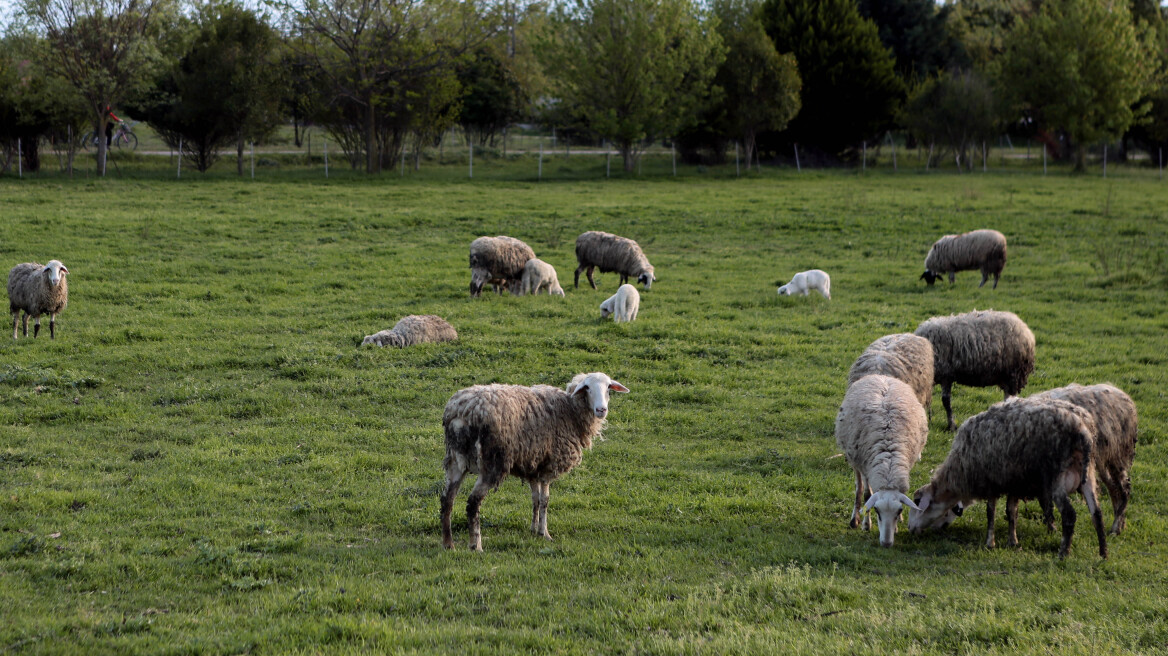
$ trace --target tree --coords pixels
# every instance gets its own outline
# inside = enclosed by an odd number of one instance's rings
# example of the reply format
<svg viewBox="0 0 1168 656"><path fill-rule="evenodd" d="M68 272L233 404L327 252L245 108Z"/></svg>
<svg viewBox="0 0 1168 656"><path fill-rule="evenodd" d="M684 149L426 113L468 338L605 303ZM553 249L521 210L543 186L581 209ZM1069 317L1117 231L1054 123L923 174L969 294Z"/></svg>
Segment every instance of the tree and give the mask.
<svg viewBox="0 0 1168 656"><path fill-rule="evenodd" d="M860 14L875 23L882 43L892 51L895 57L897 74L904 80L923 79L946 68L967 63L962 45L949 27L949 19L953 9L951 4L940 5L934 0L859 0Z"/></svg>
<svg viewBox="0 0 1168 656"><path fill-rule="evenodd" d="M715 75L715 84L724 94L721 104L726 132L743 143L747 163L753 161L757 134L766 130L782 131L801 108L800 92L802 83L794 55L779 54L757 18L757 3L753 0L717 0L713 6L718 22L718 31L726 48L726 57Z"/></svg>
<svg viewBox="0 0 1168 656"><path fill-rule="evenodd" d="M147 79L158 56L153 40L159 35L156 14L166 14L168 0L26 0L25 11L43 32L46 40L41 59L51 71L67 79L85 101L97 134L104 134L110 109L124 101ZM107 146L104 139L98 139L97 173L103 176L106 171Z"/></svg>
<svg viewBox="0 0 1168 656"><path fill-rule="evenodd" d="M646 139L675 135L694 120L723 54L720 40L712 25L701 20L703 12L695 0L574 0L557 7L538 49L546 69L555 73L549 83L558 103L581 115L589 129L614 143L620 151L625 170L632 171Z"/></svg>
<svg viewBox="0 0 1168 656"><path fill-rule="evenodd" d="M924 82L911 94L901 113L903 123L920 139L930 144L940 144L954 151L959 166L973 167L969 151L998 133L999 106L990 85L980 74L971 71L945 72Z"/></svg>
<svg viewBox="0 0 1168 656"><path fill-rule="evenodd" d="M875 25L861 16L855 0L763 0L759 18L778 51L792 53L797 60L802 81L802 110L791 122L786 134L788 139L820 150L834 156L891 126L894 113L904 93L904 85L895 73L892 53L881 44Z"/></svg>
<svg viewBox="0 0 1168 656"><path fill-rule="evenodd" d="M1004 88L1019 109L1029 112L1042 127L1065 131L1075 149L1075 171L1085 169L1085 146L1106 139L1115 139L1149 110L1148 103L1139 101L1150 89L1152 62L1150 54L1139 39L1126 4L1115 0L1048 0L1037 14L1014 29L1008 36L1001 66L1001 80Z"/></svg>
<svg viewBox="0 0 1168 656"><path fill-rule="evenodd" d="M462 86L461 105L459 120L468 135L475 135L479 144L484 145L494 140L495 135L510 124L520 118L527 103L524 92L517 77L511 70L506 61L490 48L485 46L479 48L458 67L458 79Z"/></svg>
<svg viewBox="0 0 1168 656"><path fill-rule="evenodd" d="M991 69L995 59L1004 52L1006 35L1018 24L1023 22L1033 14L1041 0L957 0L950 5L949 24L954 35L961 43L965 53L974 68L984 71Z"/></svg>

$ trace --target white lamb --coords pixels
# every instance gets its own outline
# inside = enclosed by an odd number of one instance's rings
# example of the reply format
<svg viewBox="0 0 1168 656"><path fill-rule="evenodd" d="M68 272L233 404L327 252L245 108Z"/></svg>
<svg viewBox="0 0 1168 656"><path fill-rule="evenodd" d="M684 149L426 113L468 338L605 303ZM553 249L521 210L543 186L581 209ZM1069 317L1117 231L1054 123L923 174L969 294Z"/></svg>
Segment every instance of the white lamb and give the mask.
<svg viewBox="0 0 1168 656"><path fill-rule="evenodd" d="M635 287L627 283L620 286L615 294L600 304L601 315L604 319L614 314L614 322L618 323L635 321L639 308L639 294Z"/></svg>
<svg viewBox="0 0 1168 656"><path fill-rule="evenodd" d="M817 291L830 301L830 277L822 270L814 269L795 274L790 282L778 288L778 295L799 295L808 296L811 290Z"/></svg>
<svg viewBox="0 0 1168 656"><path fill-rule="evenodd" d="M531 258L525 264L521 279L521 294L527 294L538 295L542 289L550 295L564 297L565 293L558 281L557 273L552 265L537 258Z"/></svg>

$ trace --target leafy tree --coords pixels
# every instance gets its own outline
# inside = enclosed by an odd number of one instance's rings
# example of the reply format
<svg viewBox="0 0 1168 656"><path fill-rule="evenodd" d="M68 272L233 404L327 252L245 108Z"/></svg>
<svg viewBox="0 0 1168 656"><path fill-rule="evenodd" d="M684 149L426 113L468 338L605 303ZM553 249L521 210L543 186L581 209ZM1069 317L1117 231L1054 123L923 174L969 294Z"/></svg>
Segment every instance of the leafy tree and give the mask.
<svg viewBox="0 0 1168 656"><path fill-rule="evenodd" d="M882 43L894 52L897 73L905 80L923 79L951 66L966 64L964 49L949 27L949 19L953 6L948 4L940 5L934 0L858 0L861 14L875 23Z"/></svg>
<svg viewBox="0 0 1168 656"><path fill-rule="evenodd" d="M550 81L552 93L560 103L582 116L590 130L611 141L621 152L625 171L632 171L646 139L674 135L695 120L696 113L707 94L716 68L723 56L719 37L709 24L701 22L703 12L695 0L573 0L557 7L539 48L545 69L556 72Z"/></svg>
<svg viewBox="0 0 1168 656"><path fill-rule="evenodd" d="M718 0L713 7L718 20L718 29L728 54L715 75L715 84L723 92L721 110L724 115L725 133L743 142L746 162L753 161L757 135L764 130L782 131L801 108L800 91L802 84L795 58L792 54L779 54L757 18L758 3L753 0Z"/></svg>
<svg viewBox="0 0 1168 656"><path fill-rule="evenodd" d="M792 53L797 60L802 81L802 110L791 122L786 134L789 139L832 155L836 155L889 127L898 104L905 91L902 81L895 75L893 54L881 44L875 25L861 16L855 0L763 0L759 17L778 51Z"/></svg>
<svg viewBox="0 0 1168 656"><path fill-rule="evenodd" d="M1001 78L1005 89L1020 108L1030 112L1041 126L1066 132L1075 148L1075 171L1085 169L1085 145L1118 137L1148 111L1148 103L1138 101L1149 90L1152 68L1151 55L1139 39L1126 4L1109 0L1048 0L1037 14L1014 29L1008 36L1001 66Z"/></svg>
<svg viewBox="0 0 1168 656"><path fill-rule="evenodd" d="M39 58L50 71L68 80L85 101L96 133L104 134L110 108L120 104L148 79L159 55L156 45L163 19L174 7L170 0L25 0L24 10L45 36L45 46ZM98 139L97 175L105 175L107 150L105 140Z"/></svg>
<svg viewBox="0 0 1168 656"><path fill-rule="evenodd" d="M939 144L955 153L958 164L972 167L973 163L969 153L985 141L998 133L999 106L991 86L979 73L969 71L943 73L922 83L910 96L901 113L902 121L920 140L932 144Z"/></svg>
<svg viewBox="0 0 1168 656"><path fill-rule="evenodd" d="M509 67L506 60L488 47L484 46L479 48L465 60L464 64L458 67L458 79L462 86L460 122L468 135L474 135L481 146L494 141L495 135L511 123L519 119L527 103L520 81Z"/></svg>
<svg viewBox="0 0 1168 656"><path fill-rule="evenodd" d="M950 6L949 21L950 29L960 42L967 57L975 68L985 71L991 68L995 59L1005 51L1005 39L1012 29L1034 13L1040 0L955 0Z"/></svg>

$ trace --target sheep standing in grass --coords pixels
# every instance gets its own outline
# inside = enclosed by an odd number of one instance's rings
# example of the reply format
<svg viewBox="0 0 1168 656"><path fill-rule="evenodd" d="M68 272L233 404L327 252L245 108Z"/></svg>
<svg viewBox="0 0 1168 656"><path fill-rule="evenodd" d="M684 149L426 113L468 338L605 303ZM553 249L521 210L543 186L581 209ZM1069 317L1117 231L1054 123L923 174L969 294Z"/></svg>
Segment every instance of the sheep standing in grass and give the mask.
<svg viewBox="0 0 1168 656"><path fill-rule="evenodd" d="M863 377L849 387L836 419L835 430L837 445L844 453L855 474L855 492L850 527L862 526L866 531L870 524L867 514L874 507L877 513L880 545L886 547L892 546L903 504L916 509L912 500L907 497L910 470L919 460L927 439L928 421L913 389L907 384L893 377L877 374Z"/></svg>
<svg viewBox="0 0 1168 656"><path fill-rule="evenodd" d="M635 287L629 284L623 284L618 289L616 293L600 304L601 315L602 319L614 316L614 323L629 322L636 320L639 309L639 294Z"/></svg>
<svg viewBox="0 0 1168 656"><path fill-rule="evenodd" d="M446 476L441 505L442 545L452 549L451 518L454 499L467 472L479 474L467 503L470 549L482 551L479 510L484 497L510 474L527 482L531 489L533 510L531 532L551 540L547 527L547 512L551 482L577 466L605 425L610 392L628 393L628 389L602 372L575 375L565 390L545 385L529 387L496 384L475 386L456 392L446 405L443 417L446 453L443 464Z"/></svg>
<svg viewBox="0 0 1168 656"><path fill-rule="evenodd" d="M433 315L409 315L398 321L392 329L384 330L364 338L362 345L371 344L379 346L392 346L400 348L417 344L429 342L443 342L457 340L457 333L453 326L440 317Z"/></svg>
<svg viewBox="0 0 1168 656"><path fill-rule="evenodd" d="M1033 395L1030 399L1056 399L1069 402L1087 411L1095 421L1097 432L1093 450L1095 470L1108 490L1115 516L1109 533L1117 535L1123 531L1126 523L1126 508L1129 502L1131 491L1130 469L1134 458L1137 439L1138 416L1136 406L1130 397L1120 389L1110 384L1101 384L1086 386L1074 384Z"/></svg>
<svg viewBox="0 0 1168 656"><path fill-rule="evenodd" d="M470 245L469 264L472 274L469 294L474 298L480 295L482 287L489 282L494 286L497 293L501 293L501 288L505 286L512 291L519 289L526 261L536 258L533 250L521 240L506 236L476 238Z"/></svg>
<svg viewBox="0 0 1168 656"><path fill-rule="evenodd" d="M580 272L586 270L586 276L593 289L597 288L593 275L594 269L599 268L601 273L616 272L620 274L620 284L626 284L630 278L644 285L645 290L649 290L655 279L654 268L649 262L636 241L601 231L590 231L581 234L576 241L576 252L578 267L575 272L575 287L578 288Z"/></svg>
<svg viewBox="0 0 1168 656"><path fill-rule="evenodd" d="M1092 454L1096 432L1096 424L1090 413L1068 402L1055 399L1015 398L998 403L963 423L944 462L935 470L930 483L917 490L913 497L919 510L910 512L909 529L914 532L944 524L954 512L978 499L987 500L987 547L994 548L994 517L998 496L1007 495L1007 515L1010 526L1009 545L1017 545L1016 529L1017 503L1021 498L1038 498L1047 526L1054 528L1053 504L1059 507L1063 527L1060 558L1069 553L1076 517L1068 495L1075 490L1080 491L1086 501L1097 534L1100 557L1107 558L1107 548L1101 510L1096 499Z"/></svg>
<svg viewBox="0 0 1168 656"><path fill-rule="evenodd" d="M945 317L930 318L918 327L914 334L929 340L934 351L934 382L941 385L943 404L947 414L949 431L955 429L951 404L951 390L954 383L976 387L999 386L1006 398L1016 395L1026 386L1029 376L1034 371L1035 353L1035 337L1024 322L1012 313L986 310Z"/></svg>
<svg viewBox="0 0 1168 656"><path fill-rule="evenodd" d="M558 277L555 269L552 265L534 257L526 262L521 279L521 294L537 294L542 290L546 290L549 295L564 297L565 293L558 281Z"/></svg>
<svg viewBox="0 0 1168 656"><path fill-rule="evenodd" d="M1007 258L1007 244L1005 236L996 230L981 229L958 235L946 235L937 240L930 249L925 260L925 271L921 276L930 286L947 272L951 284L955 283L955 273L959 271L979 269L983 275L979 288L984 285L990 274L994 276L993 288L996 288Z"/></svg>
<svg viewBox="0 0 1168 656"><path fill-rule="evenodd" d="M934 383L934 357L932 345L927 339L908 333L900 333L881 337L868 346L851 367L848 377L849 386L865 376L873 374L882 374L901 380L910 386L926 412L930 412Z"/></svg>
<svg viewBox="0 0 1168 656"><path fill-rule="evenodd" d="M802 272L795 274L790 282L778 288L778 295L799 295L808 296L811 290L817 291L826 298L830 300L830 276L821 270L816 269Z"/></svg>
<svg viewBox="0 0 1168 656"><path fill-rule="evenodd" d="M53 259L46 266L35 263L19 263L11 269L8 276L7 289L13 321L13 339L17 339L18 319L23 311L23 334L27 338L27 325L29 316L34 317L34 339L39 334L41 314L49 314L50 338L55 339L55 316L65 309L68 300L67 269L60 261Z"/></svg>

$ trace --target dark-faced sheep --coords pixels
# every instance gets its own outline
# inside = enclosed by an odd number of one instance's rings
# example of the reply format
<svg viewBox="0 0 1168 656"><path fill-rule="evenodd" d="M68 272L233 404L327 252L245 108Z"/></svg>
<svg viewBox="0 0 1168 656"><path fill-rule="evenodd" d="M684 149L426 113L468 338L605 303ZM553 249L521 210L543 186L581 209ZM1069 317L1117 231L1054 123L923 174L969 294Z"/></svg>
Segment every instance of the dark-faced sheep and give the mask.
<svg viewBox="0 0 1168 656"><path fill-rule="evenodd" d="M471 271L470 296L475 297L480 295L482 287L490 282L499 294L504 286L514 293L520 288L525 265L528 260L535 258L533 250L521 240L506 236L476 238L471 244L469 252L469 264Z"/></svg>
<svg viewBox="0 0 1168 656"><path fill-rule="evenodd" d="M18 318L23 311L23 334L27 338L27 327L29 315L34 318L34 339L39 334L41 314L48 314L50 318L50 338L55 339L55 316L66 308L68 298L67 269L59 260L51 260L46 266L35 263L19 263L10 270L7 283L7 290L13 322L13 339L17 339Z"/></svg>
<svg viewBox="0 0 1168 656"><path fill-rule="evenodd" d="M987 547L994 547L994 516L998 497L1006 494L1011 546L1017 545L1016 527L1018 500L1028 498L1038 499L1048 526L1053 527L1053 506L1058 505L1062 521L1061 557L1068 555L1077 515L1068 498L1071 492L1079 490L1086 501L1097 534L1100 557L1107 558L1107 548L1101 510L1096 499L1092 457L1096 428L1094 420L1088 412L1068 402L1054 399L1013 398L993 405L987 410L966 420L955 437L949 454L933 474L931 482L914 492L914 500L919 509L909 514L909 529L914 532L943 525L953 513L979 499L985 499L987 507Z"/></svg>
<svg viewBox="0 0 1168 656"><path fill-rule="evenodd" d="M1012 313L986 310L945 317L933 317L922 323L914 333L929 340L934 351L934 381L941 386L943 404L946 411L949 431L955 429L951 404L951 391L954 383L976 387L999 386L1006 398L1017 395L1026 385L1035 363L1035 337L1024 322Z"/></svg>
<svg viewBox="0 0 1168 656"><path fill-rule="evenodd" d="M852 365L848 375L848 386L865 376L875 374L887 375L907 383L913 390L926 413L930 412L934 383L934 357L932 345L927 339L908 333L900 333L881 337L870 344Z"/></svg>
<svg viewBox="0 0 1168 656"><path fill-rule="evenodd" d="M982 229L958 235L946 235L937 240L930 249L925 260L925 271L921 276L930 286L947 272L951 284L955 283L955 272L967 270L981 270L982 278L979 287L983 286L991 273L994 277L993 289L996 288L1007 258L1007 244L1005 236L996 230Z"/></svg>
<svg viewBox="0 0 1168 656"><path fill-rule="evenodd" d="M892 546L903 504L916 509L916 504L907 497L910 470L919 460L927 439L928 421L913 389L907 384L895 378L878 374L863 377L848 388L835 422L835 434L838 447L842 450L855 474L855 493L850 526L856 528L862 524L864 531L869 528L868 510L876 508L880 543L884 548ZM869 495L864 504L863 495Z"/></svg>
<svg viewBox="0 0 1168 656"><path fill-rule="evenodd" d="M379 346L392 346L400 348L422 343L452 341L457 339L457 333L453 326L440 317L433 315L409 315L398 321L392 329L384 330L364 338L362 345L371 344Z"/></svg>
<svg viewBox="0 0 1168 656"><path fill-rule="evenodd" d="M620 274L620 284L626 284L630 278L644 285L644 290L649 290L655 279L654 268L649 262L636 241L601 231L589 231L580 235L576 242L576 254L578 262L574 280L577 289L581 271L586 271L586 276L593 289L597 288L593 275L594 269L599 269L601 273L616 272Z"/></svg>
<svg viewBox="0 0 1168 656"><path fill-rule="evenodd" d="M531 488L533 509L531 531L551 540L547 527L547 512L551 483L577 465L605 425L610 391L624 393L630 390L603 373L577 374L564 389L543 385L529 387L497 384L474 386L455 393L446 405L443 417L446 453L443 465L445 472L445 488L441 498L441 518L443 545L452 549L451 517L454 499L467 472L477 473L478 478L467 502L467 512L471 550L482 551L479 511L484 497L509 475L514 475L527 482Z"/></svg>

